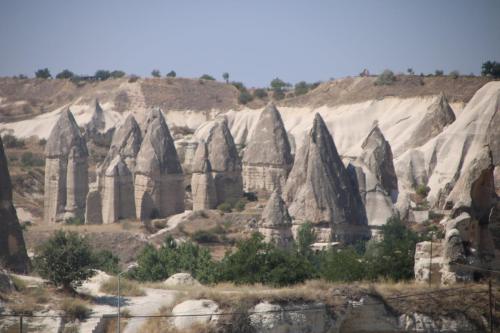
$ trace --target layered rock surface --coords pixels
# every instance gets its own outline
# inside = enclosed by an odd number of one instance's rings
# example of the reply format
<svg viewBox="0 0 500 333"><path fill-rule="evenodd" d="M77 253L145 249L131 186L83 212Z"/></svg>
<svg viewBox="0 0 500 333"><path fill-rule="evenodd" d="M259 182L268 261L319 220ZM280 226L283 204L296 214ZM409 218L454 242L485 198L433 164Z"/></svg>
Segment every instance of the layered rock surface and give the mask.
<svg viewBox="0 0 500 333"><path fill-rule="evenodd" d="M281 196L279 191L275 190L269 199L262 213L261 219L258 223L258 230L265 237L265 241L274 243L280 247L288 248L293 244L292 224L292 220L288 212L286 205Z"/></svg>
<svg viewBox="0 0 500 333"><path fill-rule="evenodd" d="M184 211L184 187L183 182L184 178L183 173L171 135L162 113L159 109L151 110L145 125L145 134L137 158L135 173L135 194L136 216L141 219L148 219L158 217L166 217Z"/></svg>
<svg viewBox="0 0 500 333"><path fill-rule="evenodd" d="M245 190L250 191L262 190L271 192L278 188L282 189L285 185L286 179L293 165L293 159L290 146L285 128L279 112L273 104L269 104L262 112L257 122L256 129L245 150L243 160L243 179Z"/></svg>
<svg viewBox="0 0 500 333"><path fill-rule="evenodd" d="M191 187L192 191L193 211L208 209L212 209L216 207L217 199L217 194L210 161L208 157L208 152L206 143L202 140L198 145L193 161L192 170Z"/></svg>
<svg viewBox="0 0 500 333"><path fill-rule="evenodd" d="M62 112L50 135L45 148L46 161L45 170L44 217L45 223L55 223L73 217L83 218L85 206L86 197L88 190L88 153L85 139L83 138L72 114L68 108L67 110Z"/></svg>
<svg viewBox="0 0 500 333"><path fill-rule="evenodd" d="M12 185L2 141L0 137L0 261L3 267L19 273L27 273L30 266L27 254L23 235L12 200Z"/></svg>
<svg viewBox="0 0 500 333"><path fill-rule="evenodd" d="M297 153L294 165L286 184L284 191L284 198L288 205L290 213L297 223L312 222L317 231L317 236L319 240L328 242L334 240L346 242L353 242L360 239L369 237L366 214L358 189L350 177L338 154L333 139L321 117L318 113L314 118L313 126L307 136L305 143Z"/></svg>

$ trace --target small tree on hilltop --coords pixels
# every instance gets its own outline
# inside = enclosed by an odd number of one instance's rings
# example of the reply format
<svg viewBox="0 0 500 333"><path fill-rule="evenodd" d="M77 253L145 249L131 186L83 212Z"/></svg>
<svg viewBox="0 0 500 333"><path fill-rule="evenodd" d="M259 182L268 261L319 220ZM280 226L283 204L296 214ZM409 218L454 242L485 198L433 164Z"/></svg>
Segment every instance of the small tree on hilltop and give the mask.
<svg viewBox="0 0 500 333"><path fill-rule="evenodd" d="M67 69L65 69L56 75L56 79L71 79L76 75L73 72Z"/></svg>
<svg viewBox="0 0 500 333"><path fill-rule="evenodd" d="M82 284L82 282L91 277L95 274L93 255L90 246L85 239L74 232L57 231L51 238L38 249L34 260L35 266L40 275L48 280L57 286L61 286L67 291L74 291L74 289Z"/></svg>
<svg viewBox="0 0 500 333"><path fill-rule="evenodd" d="M200 78L200 79L205 80L215 81L215 78L210 75L206 74L203 74Z"/></svg>
<svg viewBox="0 0 500 333"><path fill-rule="evenodd" d="M45 69L40 69L35 72L35 77L38 78L44 79L48 79L52 78L52 76L48 68L43 68Z"/></svg>
<svg viewBox="0 0 500 333"><path fill-rule="evenodd" d="M500 63L493 61L486 61L486 62L482 64L482 66L481 75L486 76L491 76L494 78L500 78Z"/></svg>
<svg viewBox="0 0 500 333"><path fill-rule="evenodd" d="M107 70L97 70L94 76L96 80L100 80L103 81L109 79L111 76L111 72Z"/></svg>
<svg viewBox="0 0 500 333"><path fill-rule="evenodd" d="M168 77L176 77L176 72L173 70L170 71L170 72L165 75Z"/></svg>
<svg viewBox="0 0 500 333"><path fill-rule="evenodd" d="M391 70L386 69L378 76L376 82L375 80L375 85L390 85L396 81L396 78L394 74Z"/></svg>
<svg viewBox="0 0 500 333"><path fill-rule="evenodd" d="M226 72L222 74L223 79L226 81L226 84L229 83L229 74L230 73Z"/></svg>
<svg viewBox="0 0 500 333"><path fill-rule="evenodd" d="M161 77L161 74L159 70L155 69L153 70L152 70L151 74L152 76L157 78Z"/></svg>

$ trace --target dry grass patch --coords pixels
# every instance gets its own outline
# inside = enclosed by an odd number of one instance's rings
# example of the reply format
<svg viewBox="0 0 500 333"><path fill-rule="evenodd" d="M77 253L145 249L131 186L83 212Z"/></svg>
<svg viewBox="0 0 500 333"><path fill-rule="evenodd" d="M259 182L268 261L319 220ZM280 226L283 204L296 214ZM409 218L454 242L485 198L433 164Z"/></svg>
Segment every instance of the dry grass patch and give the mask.
<svg viewBox="0 0 500 333"><path fill-rule="evenodd" d="M120 278L120 296L144 296L146 295L144 291L141 287L139 283L134 281L123 278ZM117 295L118 285L118 277L112 277L101 284L99 290L104 293L112 295Z"/></svg>
<svg viewBox="0 0 500 333"><path fill-rule="evenodd" d="M79 320L81 321L86 319L91 315L92 311L88 305L88 303L80 299L76 298L66 298L62 300L60 307L66 317L71 321Z"/></svg>

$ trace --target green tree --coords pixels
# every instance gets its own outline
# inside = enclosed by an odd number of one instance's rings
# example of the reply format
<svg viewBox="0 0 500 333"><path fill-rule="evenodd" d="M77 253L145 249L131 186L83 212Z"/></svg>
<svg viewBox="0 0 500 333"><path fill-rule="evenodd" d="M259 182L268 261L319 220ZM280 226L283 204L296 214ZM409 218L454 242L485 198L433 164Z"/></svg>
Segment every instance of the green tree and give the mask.
<svg viewBox="0 0 500 333"><path fill-rule="evenodd" d="M312 254L311 245L315 242L316 238L316 234L313 225L308 221L300 226L297 232L297 244L298 252L303 255L308 257Z"/></svg>
<svg viewBox="0 0 500 333"><path fill-rule="evenodd" d="M173 70L170 71L170 72L165 75L168 77L176 77L176 72Z"/></svg>
<svg viewBox="0 0 500 333"><path fill-rule="evenodd" d="M320 254L320 277L329 281L338 281L345 282L358 281L364 279L366 276L366 265L363 260L363 257L357 253L354 249L351 248L341 249L342 250L331 249Z"/></svg>
<svg viewBox="0 0 500 333"><path fill-rule="evenodd" d="M161 77L161 74L159 70L157 69L153 69L155 70L152 70L151 74L152 76L157 78Z"/></svg>
<svg viewBox="0 0 500 333"><path fill-rule="evenodd" d="M109 250L102 250L93 252L93 260L95 268L103 271L109 274L118 274L120 271L119 263L120 259Z"/></svg>
<svg viewBox="0 0 500 333"><path fill-rule="evenodd" d="M273 92L273 97L276 99L283 99L285 96L285 88L291 86L290 84L285 82L279 78L276 78L271 81L270 86Z"/></svg>
<svg viewBox="0 0 500 333"><path fill-rule="evenodd" d="M460 76L460 72L458 70L454 70L450 72L449 75L451 77L455 79L456 79Z"/></svg>
<svg viewBox="0 0 500 333"><path fill-rule="evenodd" d="M407 71L408 75L414 75L415 73L413 69L412 68L408 68Z"/></svg>
<svg viewBox="0 0 500 333"><path fill-rule="evenodd" d="M442 70L435 70L435 76L442 76L444 75L444 71Z"/></svg>
<svg viewBox="0 0 500 333"><path fill-rule="evenodd" d="M56 79L71 79L76 75L73 72L67 69L65 69L56 75Z"/></svg>
<svg viewBox="0 0 500 333"><path fill-rule="evenodd" d="M499 62L491 61L487 61L482 64L482 66L481 75L486 76L491 76L494 78L500 78L500 64Z"/></svg>
<svg viewBox="0 0 500 333"><path fill-rule="evenodd" d="M248 91L244 90L246 91L241 91L238 98L239 103L244 105L248 103L253 100L253 97Z"/></svg>
<svg viewBox="0 0 500 333"><path fill-rule="evenodd" d="M261 88L257 88L259 89L255 89L254 93L254 97L261 99L263 99L267 97L268 95L266 90Z"/></svg>
<svg viewBox="0 0 500 333"><path fill-rule="evenodd" d="M200 78L200 79L205 80L209 80L213 81L216 79L210 75L206 74L203 74Z"/></svg>
<svg viewBox="0 0 500 333"><path fill-rule="evenodd" d="M228 72L224 72L222 75L223 78L226 82L226 84L229 83L229 74Z"/></svg>
<svg viewBox="0 0 500 333"><path fill-rule="evenodd" d="M295 89L294 91L296 96L298 96L306 94L309 90L309 86L305 81L301 81L296 84L295 85Z"/></svg>
<svg viewBox="0 0 500 333"><path fill-rule="evenodd" d="M367 273L367 277L375 279L380 277L392 279L396 281L403 280L411 280L414 276L414 259L416 243L420 241L420 237L403 223L397 215L387 219L387 223L381 227L381 234L382 240L379 242L370 241L367 248L365 258L368 268Z"/></svg>
<svg viewBox="0 0 500 333"><path fill-rule="evenodd" d="M104 81L110 78L111 76L111 72L107 70L97 70L94 75L95 79L97 80Z"/></svg>
<svg viewBox="0 0 500 333"><path fill-rule="evenodd" d="M48 68L43 68L45 69L40 69L35 72L35 77L37 78L44 79L48 79L52 78L52 76Z"/></svg>
<svg viewBox="0 0 500 333"><path fill-rule="evenodd" d="M34 261L35 266L41 277L45 278L57 286L61 286L67 291L72 291L77 287L81 285L83 281L91 277L95 274L94 267L95 267L91 248L86 239L73 232L60 231L55 232L53 236L39 248L37 249Z"/></svg>
<svg viewBox="0 0 500 333"><path fill-rule="evenodd" d="M378 76L376 82L375 80L375 85L390 85L396 81L396 78L394 74L391 70L386 69Z"/></svg>
<svg viewBox="0 0 500 333"><path fill-rule="evenodd" d="M115 70L110 73L111 78L115 79L124 77L127 74L123 71L119 70Z"/></svg>

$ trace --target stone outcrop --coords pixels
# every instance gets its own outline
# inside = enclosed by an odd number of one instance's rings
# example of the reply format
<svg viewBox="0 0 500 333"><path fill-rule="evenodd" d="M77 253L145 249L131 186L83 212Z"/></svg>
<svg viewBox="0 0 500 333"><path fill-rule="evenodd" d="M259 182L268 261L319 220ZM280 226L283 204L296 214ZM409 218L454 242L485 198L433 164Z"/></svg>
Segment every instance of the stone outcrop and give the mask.
<svg viewBox="0 0 500 333"><path fill-rule="evenodd" d="M16 211L13 205L12 192L12 185L7 163L7 159L4 152L3 143L0 137L0 264L5 268L21 273L27 273L29 269L29 263L22 231L17 216Z"/></svg>
<svg viewBox="0 0 500 333"><path fill-rule="evenodd" d="M328 242L333 240L350 243L363 238L369 238L370 233L367 224L366 212L358 190L348 173L338 154L333 140L321 116L316 114L312 128L308 134L304 144L297 153L294 165L287 181L284 192L284 198L290 213L295 220L294 223L303 223L308 220L313 224L317 232L318 241Z"/></svg>
<svg viewBox="0 0 500 333"><path fill-rule="evenodd" d="M226 118L216 119L213 125L210 129L206 142L207 143L208 155L211 166L214 179L217 197L217 205L230 200L237 200L243 195L242 170L241 161L239 156L232 136L229 130Z"/></svg>
<svg viewBox="0 0 500 333"><path fill-rule="evenodd" d="M191 183L193 206L193 211L208 209L212 209L216 207L217 200L217 196L214 178L213 178L211 165L209 160L207 147L205 142L201 141L198 145L192 165L192 174Z"/></svg>
<svg viewBox="0 0 500 333"><path fill-rule="evenodd" d="M243 178L244 186L246 191L255 191L262 190L271 192L278 188L282 189L285 185L286 179L293 165L293 159L287 134L280 113L273 104L269 104L261 113L256 125L256 129L245 150L243 160Z"/></svg>
<svg viewBox="0 0 500 333"><path fill-rule="evenodd" d="M292 221L285 204L278 190L275 190L269 199L263 211L261 219L258 223L258 230L265 237L265 241L274 243L278 246L284 248L288 248L292 246L293 242L292 225Z"/></svg>
<svg viewBox="0 0 500 333"><path fill-rule="evenodd" d="M172 310L172 315L176 318L173 318L172 322L175 328L181 331L188 329L195 325L201 325L216 324L219 317L215 313L219 312L219 305L214 301L207 299L201 299L197 300L187 300L176 305Z"/></svg>
<svg viewBox="0 0 500 333"><path fill-rule="evenodd" d="M184 178L182 170L173 141L161 110L157 109L151 111L145 125L145 134L139 151L137 156L135 172L135 184L134 182L135 195L136 217L142 220L159 217L166 217L184 211L184 187L183 182Z"/></svg>
<svg viewBox="0 0 500 333"><path fill-rule="evenodd" d="M178 273L171 275L169 278L164 281L164 285L170 287L186 287L201 286L201 284L188 273Z"/></svg>
<svg viewBox="0 0 500 333"><path fill-rule="evenodd" d="M96 99L95 103L95 107L90 121L85 125L84 130L84 136L87 142L91 142L99 146L108 147L110 144L116 127L111 127L106 130L106 123L105 119L104 112L98 100Z"/></svg>
<svg viewBox="0 0 500 333"><path fill-rule="evenodd" d="M376 228L386 223L387 219L394 214L393 204L397 201L398 191L398 183L396 174L393 163L393 157L390 144L386 140L379 128L376 124L367 136L362 145L362 152L358 158L353 162L355 164L354 169L351 173L355 174L360 194L365 205L366 213L369 225ZM373 229L371 233L375 233L376 229ZM353 167L351 165L348 169Z"/></svg>
<svg viewBox="0 0 500 333"><path fill-rule="evenodd" d="M46 159L45 172L44 215L44 221L47 223L53 223L63 221L68 218L75 217L84 218L85 203L88 190L88 152L85 139L82 136L74 118L69 109L62 112L59 119L53 128L46 145L45 150Z"/></svg>
<svg viewBox="0 0 500 333"><path fill-rule="evenodd" d="M112 223L120 219L129 218L135 218L135 210L134 189L133 185L134 181L134 174L136 163L136 157L139 151L142 140L141 131L139 126L133 116L129 115L122 124L116 131L113 137L110 148L104 160L98 167L96 188L88 193L87 200L86 224L91 224Z"/></svg>

